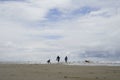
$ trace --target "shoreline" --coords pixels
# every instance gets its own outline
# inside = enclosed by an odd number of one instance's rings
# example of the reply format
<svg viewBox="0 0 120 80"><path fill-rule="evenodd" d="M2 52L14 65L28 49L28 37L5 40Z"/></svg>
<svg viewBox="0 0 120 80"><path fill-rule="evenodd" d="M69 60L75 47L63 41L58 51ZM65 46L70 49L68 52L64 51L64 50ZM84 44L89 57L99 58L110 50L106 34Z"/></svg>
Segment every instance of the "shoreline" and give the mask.
<svg viewBox="0 0 120 80"><path fill-rule="evenodd" d="M59 63L55 62L57 63L52 63L50 64L55 64L68 65L81 66L120 66L120 63L65 63L63 62ZM47 63L37 63L23 62L0 62L0 64L29 64L27 65L31 64L35 65L34 64L40 65L49 64Z"/></svg>

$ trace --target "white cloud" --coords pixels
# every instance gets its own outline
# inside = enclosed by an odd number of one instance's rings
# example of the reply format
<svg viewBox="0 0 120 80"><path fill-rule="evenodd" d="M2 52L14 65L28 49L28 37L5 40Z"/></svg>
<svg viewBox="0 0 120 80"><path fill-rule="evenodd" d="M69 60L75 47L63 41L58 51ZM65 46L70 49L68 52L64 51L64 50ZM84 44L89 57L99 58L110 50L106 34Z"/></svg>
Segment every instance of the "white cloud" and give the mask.
<svg viewBox="0 0 120 80"><path fill-rule="evenodd" d="M45 59L46 58L52 58L58 56L56 55L61 55L62 57L67 55L71 57L72 59L76 56L79 60L79 55L86 52L90 50L96 51L96 50L105 52L107 51L112 53L113 54L117 55L118 54L120 45L118 44L120 41L120 36L119 38L120 31L120 27L119 29L120 23L119 24L120 18L120 14L119 16L120 10L119 1L107 0L106 1L100 0L83 1L79 0L28 0L27 1L23 1L19 2L13 1L11 2L7 1L3 3L0 2L0 60L20 60L24 58L23 60L39 60L39 58ZM47 21L46 17L51 9L57 9L61 11L62 15L70 17L72 16L72 18L68 19L70 18L63 19L56 21L52 21L52 18ZM90 7L98 9L96 10L92 10L84 15L80 15L79 14L79 13L83 13L84 14L84 10L83 12L79 12L77 13L78 15L75 14L69 15L73 12L82 8L85 7ZM61 38L52 40L51 39L54 35L58 35L58 37L61 36ZM49 36L48 38L44 38L43 36ZM94 54L89 53L92 55Z"/></svg>

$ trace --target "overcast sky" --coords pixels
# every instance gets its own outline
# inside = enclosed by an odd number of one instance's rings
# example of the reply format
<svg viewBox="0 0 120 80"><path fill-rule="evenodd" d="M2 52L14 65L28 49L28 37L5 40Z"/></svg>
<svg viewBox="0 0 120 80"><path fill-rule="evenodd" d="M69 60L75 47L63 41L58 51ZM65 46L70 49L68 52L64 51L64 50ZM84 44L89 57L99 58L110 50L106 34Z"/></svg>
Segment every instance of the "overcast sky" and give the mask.
<svg viewBox="0 0 120 80"><path fill-rule="evenodd" d="M120 0L0 0L0 61L47 61L45 60L51 58L49 59L55 60L56 56L58 55L64 58L64 56L69 56L70 60L72 61L88 59L91 60L108 60L120 61Z"/></svg>

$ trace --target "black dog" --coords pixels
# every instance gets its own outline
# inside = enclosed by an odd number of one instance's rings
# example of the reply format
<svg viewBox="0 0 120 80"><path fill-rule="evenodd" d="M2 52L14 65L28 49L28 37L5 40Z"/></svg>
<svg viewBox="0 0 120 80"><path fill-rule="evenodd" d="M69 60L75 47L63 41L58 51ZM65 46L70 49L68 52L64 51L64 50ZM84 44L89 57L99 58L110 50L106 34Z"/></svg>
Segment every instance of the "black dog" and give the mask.
<svg viewBox="0 0 120 80"><path fill-rule="evenodd" d="M47 62L48 64L52 63L50 61L50 58Z"/></svg>

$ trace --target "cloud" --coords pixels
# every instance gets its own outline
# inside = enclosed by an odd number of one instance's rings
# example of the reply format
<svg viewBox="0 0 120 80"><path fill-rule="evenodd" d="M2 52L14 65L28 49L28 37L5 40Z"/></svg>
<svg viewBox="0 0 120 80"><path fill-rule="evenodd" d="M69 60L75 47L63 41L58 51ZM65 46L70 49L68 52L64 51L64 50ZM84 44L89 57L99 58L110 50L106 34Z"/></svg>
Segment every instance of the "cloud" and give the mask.
<svg viewBox="0 0 120 80"><path fill-rule="evenodd" d="M2 2L14 1L27 1L25 0L0 0Z"/></svg>
<svg viewBox="0 0 120 80"><path fill-rule="evenodd" d="M53 58L53 62L56 56L59 55L63 57L67 55L69 56L71 61L76 60L80 60L86 58L95 59L116 60L120 60L119 52L120 52L119 48L120 46L118 43L120 43L120 36L119 38L120 31L119 24L120 26L119 20L120 22L120 14L119 16L120 10L119 1L107 0L106 1L100 0L83 1L81 0L48 0L24 0L20 1L16 0L8 1L7 0L3 3L1 0L0 5L0 56L0 60L5 61L3 60L12 61L19 61L24 60L29 61L35 61L44 60L49 58ZM106 57L109 56L109 58Z"/></svg>

